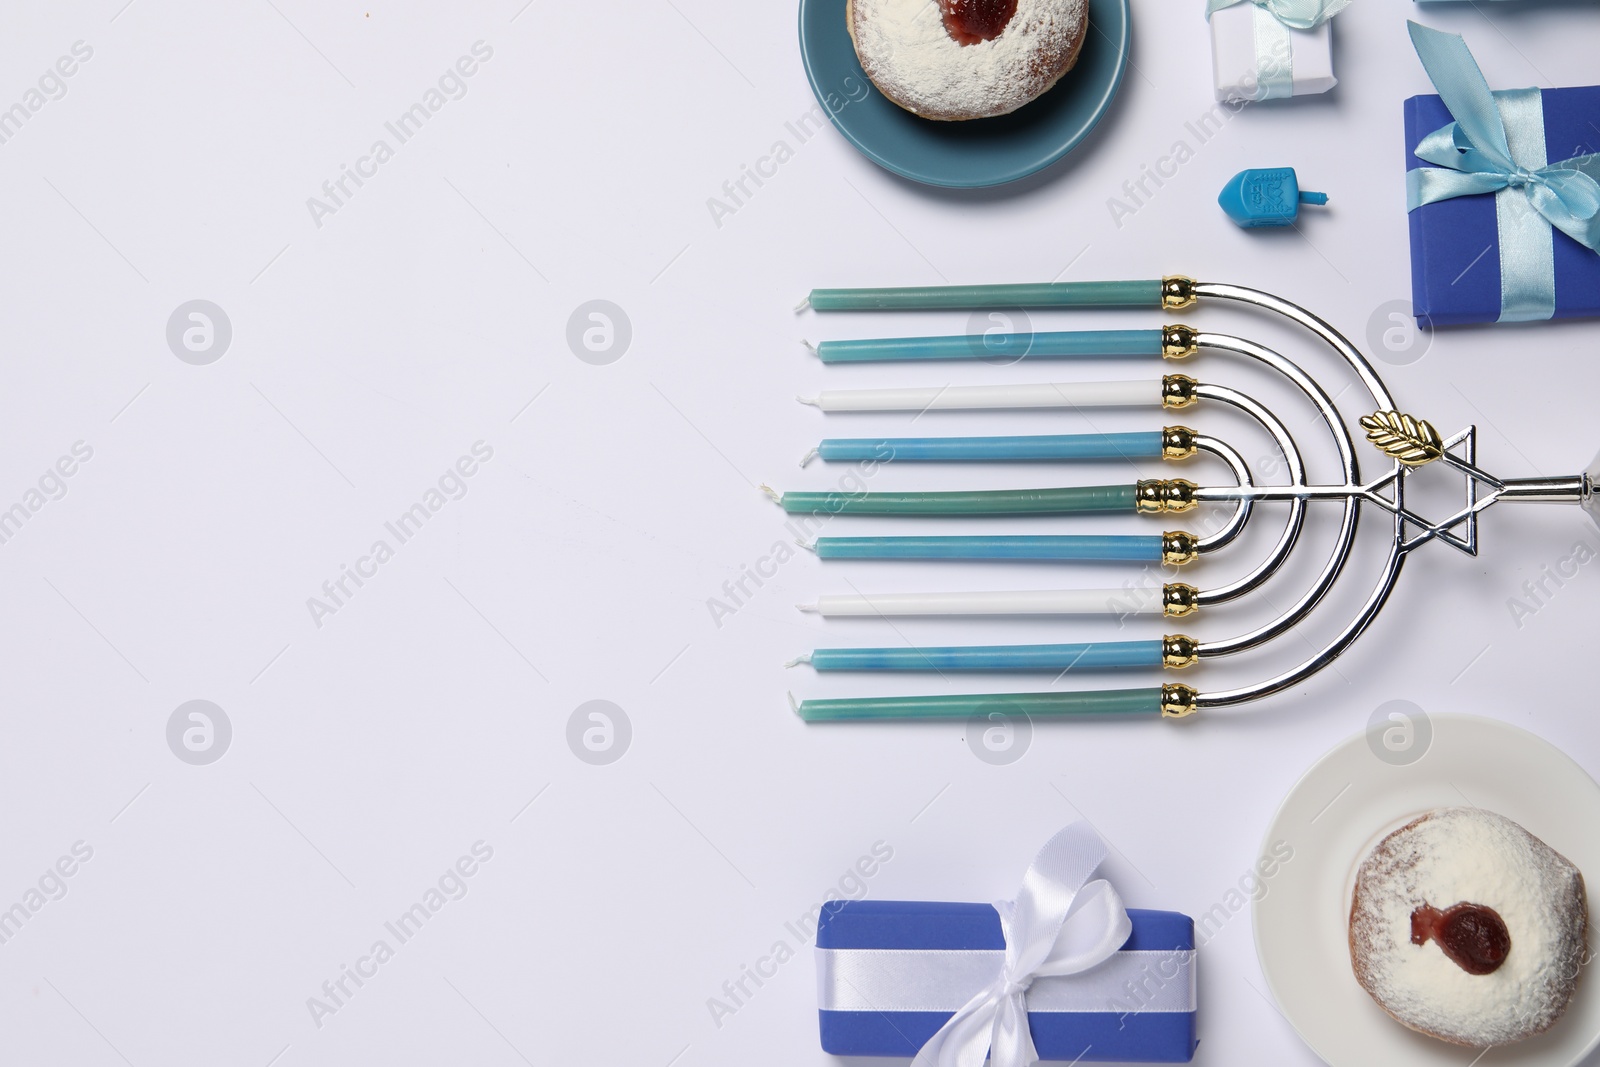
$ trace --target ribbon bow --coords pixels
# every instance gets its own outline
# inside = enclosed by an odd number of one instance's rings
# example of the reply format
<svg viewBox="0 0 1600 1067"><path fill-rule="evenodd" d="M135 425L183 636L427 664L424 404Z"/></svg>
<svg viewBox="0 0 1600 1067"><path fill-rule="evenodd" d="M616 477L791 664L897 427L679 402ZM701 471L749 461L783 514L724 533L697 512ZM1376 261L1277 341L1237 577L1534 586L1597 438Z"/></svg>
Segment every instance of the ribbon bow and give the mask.
<svg viewBox="0 0 1600 1067"><path fill-rule="evenodd" d="M1105 845L1086 823L1075 823L1058 832L1039 852L1027 871L1015 900L997 903L1006 945L1002 969L989 986L972 997L921 1047L912 1067L983 1067L986 1055L994 1067L1025 1067L1038 1059L1027 1019L1026 992L1035 978L1084 972L1108 960L1130 938L1132 926L1120 897L1106 880L1088 881L1107 854Z"/></svg>
<svg viewBox="0 0 1600 1067"><path fill-rule="evenodd" d="M1519 198L1546 222L1593 251L1600 248L1600 153L1578 155L1552 163L1547 162L1541 91L1535 88L1492 93L1462 37L1408 22L1411 39L1424 68L1454 120L1423 138L1413 154L1436 167L1411 169L1407 174L1408 211L1439 200L1484 193L1496 193L1502 243L1502 321L1549 318L1554 312L1554 266L1546 226L1533 233L1523 224L1527 209L1507 199Z"/></svg>
<svg viewBox="0 0 1600 1067"><path fill-rule="evenodd" d="M1249 0L1291 29L1310 30L1322 24L1349 5L1352 0ZM1206 13L1208 18L1217 11L1232 6L1246 0L1208 0Z"/></svg>

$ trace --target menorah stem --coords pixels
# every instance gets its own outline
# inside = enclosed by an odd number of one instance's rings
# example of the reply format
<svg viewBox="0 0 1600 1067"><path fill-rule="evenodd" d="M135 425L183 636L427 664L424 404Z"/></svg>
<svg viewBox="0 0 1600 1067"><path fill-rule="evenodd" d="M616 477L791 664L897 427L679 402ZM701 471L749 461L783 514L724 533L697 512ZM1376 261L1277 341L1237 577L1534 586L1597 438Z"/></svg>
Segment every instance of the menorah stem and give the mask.
<svg viewBox="0 0 1600 1067"><path fill-rule="evenodd" d="M1589 475L1581 474L1568 476L1503 479L1504 488L1499 492L1499 499L1551 503L1569 503L1582 504L1595 493L1595 487Z"/></svg>

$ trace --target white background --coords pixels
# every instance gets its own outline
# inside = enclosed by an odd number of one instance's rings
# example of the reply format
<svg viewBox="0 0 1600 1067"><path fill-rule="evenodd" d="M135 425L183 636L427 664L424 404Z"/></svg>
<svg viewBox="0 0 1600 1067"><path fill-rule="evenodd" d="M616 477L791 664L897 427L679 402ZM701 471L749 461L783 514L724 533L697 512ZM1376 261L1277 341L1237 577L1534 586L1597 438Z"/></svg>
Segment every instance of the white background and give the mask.
<svg viewBox="0 0 1600 1067"><path fill-rule="evenodd" d="M1267 703L1186 723L1037 724L1023 759L998 767L975 758L962 724L802 726L784 696L1041 688L1046 679L819 678L782 662L816 644L978 643L1104 634L1089 623L817 620L792 607L824 590L1117 583L1127 571L789 562L719 627L706 602L789 534L755 485L825 489L846 472L794 461L823 434L903 433L908 418L823 416L791 398L824 386L1125 376L1126 367L821 368L800 339L964 330L965 315L799 318L790 309L810 286L1192 275L1270 288L1314 308L1361 343L1408 292L1401 100L1429 88L1403 30L1407 16L1463 32L1495 86L1592 84L1600 12L1581 4L1359 2L1336 23L1338 88L1326 97L1246 109L1118 228L1106 205L1211 105L1202 5L1138 4L1131 68L1110 114L1067 161L1022 186L974 195L926 190L881 173L828 128L801 146L784 127L813 107L796 51L794 6L685 0L455 5L115 0L9 9L0 38L0 104L10 105L80 39L94 54L0 151L6 340L0 403L0 507L16 502L80 439L94 455L0 550L6 733L0 752L0 907L10 906L79 840L94 854L0 951L0 1060L17 1064L672 1063L820 1063L808 949L717 1025L706 1003L778 942L878 840L894 853L867 883L872 897L985 900L1009 894L1037 845L1067 820L1089 818L1115 847L1108 870L1132 904L1205 912L1255 863L1274 806L1309 764L1390 700L1509 719L1600 769L1592 676L1595 564L1517 626L1506 601L1594 530L1578 510L1501 506L1485 518L1479 559L1432 545L1409 565L1390 609L1337 668ZM1449 432L1476 421L1483 466L1508 476L1578 471L1595 449L1591 323L1452 330L1377 364L1403 405ZM1204 948L1200 1063L1314 1063L1267 997L1243 909ZM316 626L306 603L480 439L494 458L343 607ZM494 858L320 1028L306 1005L480 839ZM481 39L493 58L320 227L306 204ZM1239 168L1290 164L1333 201L1292 231L1246 234L1225 221L1213 198ZM1184 679L1207 689L1263 677L1305 658L1364 593L1373 557L1363 550L1345 593L1273 650ZM232 321L232 346L208 367L180 362L164 339L172 310L197 297L217 302ZM878 487L1126 482L1134 471L880 470ZM569 314L596 297L626 309L634 339L612 365L580 362L564 339ZM234 729L223 759L191 767L168 750L168 716L192 698L218 703ZM588 766L567 745L568 716L594 698L626 710L632 745L615 764ZM1189 321L1277 343L1337 387L1347 380L1318 346L1263 316L1200 308ZM795 156L719 227L706 202L782 138ZM944 416L919 422L919 432L1072 430L1069 416ZM1199 638L1227 636L1274 611L1262 601L1184 623ZM1143 312L1036 315L1035 326L1158 325ZM1214 355L1191 372L1275 397L1262 376ZM1261 457L1267 446L1224 412L1186 417ZM1214 585L1249 566L1245 544L1188 573ZM1126 413L1101 428L1154 429L1158 415ZM906 527L841 518L831 532L887 530ZM1284 602L1314 558L1270 593ZM1284 410L1315 441L1307 410ZM1323 448L1312 474L1335 477Z"/></svg>

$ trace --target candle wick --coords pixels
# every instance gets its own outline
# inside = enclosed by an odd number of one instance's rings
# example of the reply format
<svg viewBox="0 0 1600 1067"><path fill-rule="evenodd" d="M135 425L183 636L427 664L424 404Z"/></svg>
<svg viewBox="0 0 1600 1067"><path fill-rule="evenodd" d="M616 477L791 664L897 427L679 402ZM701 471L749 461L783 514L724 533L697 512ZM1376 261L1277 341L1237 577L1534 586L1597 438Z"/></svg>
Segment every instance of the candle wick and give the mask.
<svg viewBox="0 0 1600 1067"><path fill-rule="evenodd" d="M796 606L799 611L810 613L817 613L820 609L818 605L814 604L800 604Z"/></svg>
<svg viewBox="0 0 1600 1067"><path fill-rule="evenodd" d="M818 355L818 350L816 346L807 339L802 339L802 343L812 355Z"/></svg>
<svg viewBox="0 0 1600 1067"><path fill-rule="evenodd" d="M797 401L803 404L811 406L820 406L820 397L802 397L796 396Z"/></svg>
<svg viewBox="0 0 1600 1067"><path fill-rule="evenodd" d="M819 454L818 448L812 448L803 456L798 465L803 468L807 466L811 460Z"/></svg>
<svg viewBox="0 0 1600 1067"><path fill-rule="evenodd" d="M791 692L786 694L792 711L797 715L800 715L800 707L798 703Z"/></svg>
<svg viewBox="0 0 1600 1067"><path fill-rule="evenodd" d="M785 665L786 668L792 668L799 665L811 663L811 656L809 653L797 657L789 661Z"/></svg>
<svg viewBox="0 0 1600 1067"><path fill-rule="evenodd" d="M798 546L812 553L816 553L816 541L809 542L798 538L794 540Z"/></svg>
<svg viewBox="0 0 1600 1067"><path fill-rule="evenodd" d="M811 304L809 293L801 302L794 307L794 313L798 315L810 308Z"/></svg>
<svg viewBox="0 0 1600 1067"><path fill-rule="evenodd" d="M759 488L771 501L781 506L781 495L763 482Z"/></svg>

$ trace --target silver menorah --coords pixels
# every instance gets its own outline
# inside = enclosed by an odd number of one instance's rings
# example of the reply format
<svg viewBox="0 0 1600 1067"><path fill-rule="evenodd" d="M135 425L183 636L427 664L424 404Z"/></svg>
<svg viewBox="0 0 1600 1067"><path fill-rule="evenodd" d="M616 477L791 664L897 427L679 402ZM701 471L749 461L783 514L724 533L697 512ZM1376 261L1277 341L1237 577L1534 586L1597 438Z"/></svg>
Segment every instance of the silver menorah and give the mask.
<svg viewBox="0 0 1600 1067"><path fill-rule="evenodd" d="M1275 619L1232 638L1211 641L1173 633L1157 639L1064 644L818 649L796 660L820 671L1140 671L1182 668L1262 647L1300 624L1347 573L1361 516L1376 509L1388 517L1389 545L1369 594L1326 644L1298 665L1251 685L1211 692L1178 682L1121 689L803 700L794 707L805 721L963 718L999 703L1032 717L1186 715L1263 698L1300 683L1332 663L1365 631L1390 599L1409 553L1434 540L1476 556L1479 514L1498 501L1577 504L1600 524L1600 456L1587 472L1561 477L1501 478L1478 467L1475 426L1445 437L1426 420L1404 413L1363 353L1327 322L1292 302L1256 289L1173 276L1147 281L814 290L803 305L819 312L871 310L1106 307L1184 310L1202 301L1233 301L1279 314L1319 338L1348 365L1372 401L1353 426L1318 380L1278 351L1241 337L1175 325L1133 330L1070 331L989 337L954 336L822 342L813 349L825 363L975 359L1010 350L1030 361L1115 357L1182 360L1204 350L1257 361L1284 379L1314 405L1337 453L1343 480L1335 484L1311 484L1300 443L1277 414L1241 390L1176 373L1136 380L825 391L803 401L827 411L874 411L1134 407L1180 410L1205 402L1229 406L1260 425L1276 442L1290 480L1285 484L1257 484L1241 454L1219 438L1178 425L1147 432L988 437L842 438L824 440L811 454L826 460L906 462L1079 461L1214 456L1234 472L1235 485L1203 486L1184 479L1146 479L1131 484L949 492L768 492L788 512L820 515L1003 516L1184 513L1204 503L1233 505L1227 520L1207 535L1172 529L1157 534L822 537L808 546L824 559L1077 560L1188 565L1238 539L1258 504L1287 504L1287 521L1272 548L1248 573L1215 589L1168 581L1143 610L1173 619L1244 597L1272 577L1297 548L1309 506L1323 501L1343 508L1332 550L1315 577ZM827 595L806 608L827 615L1095 614L1118 602L1116 589ZM1406 503L1407 481L1420 469L1436 462L1465 476L1465 498L1443 519L1429 520ZM1382 455L1386 467L1375 477L1363 478L1357 444L1362 437Z"/></svg>

